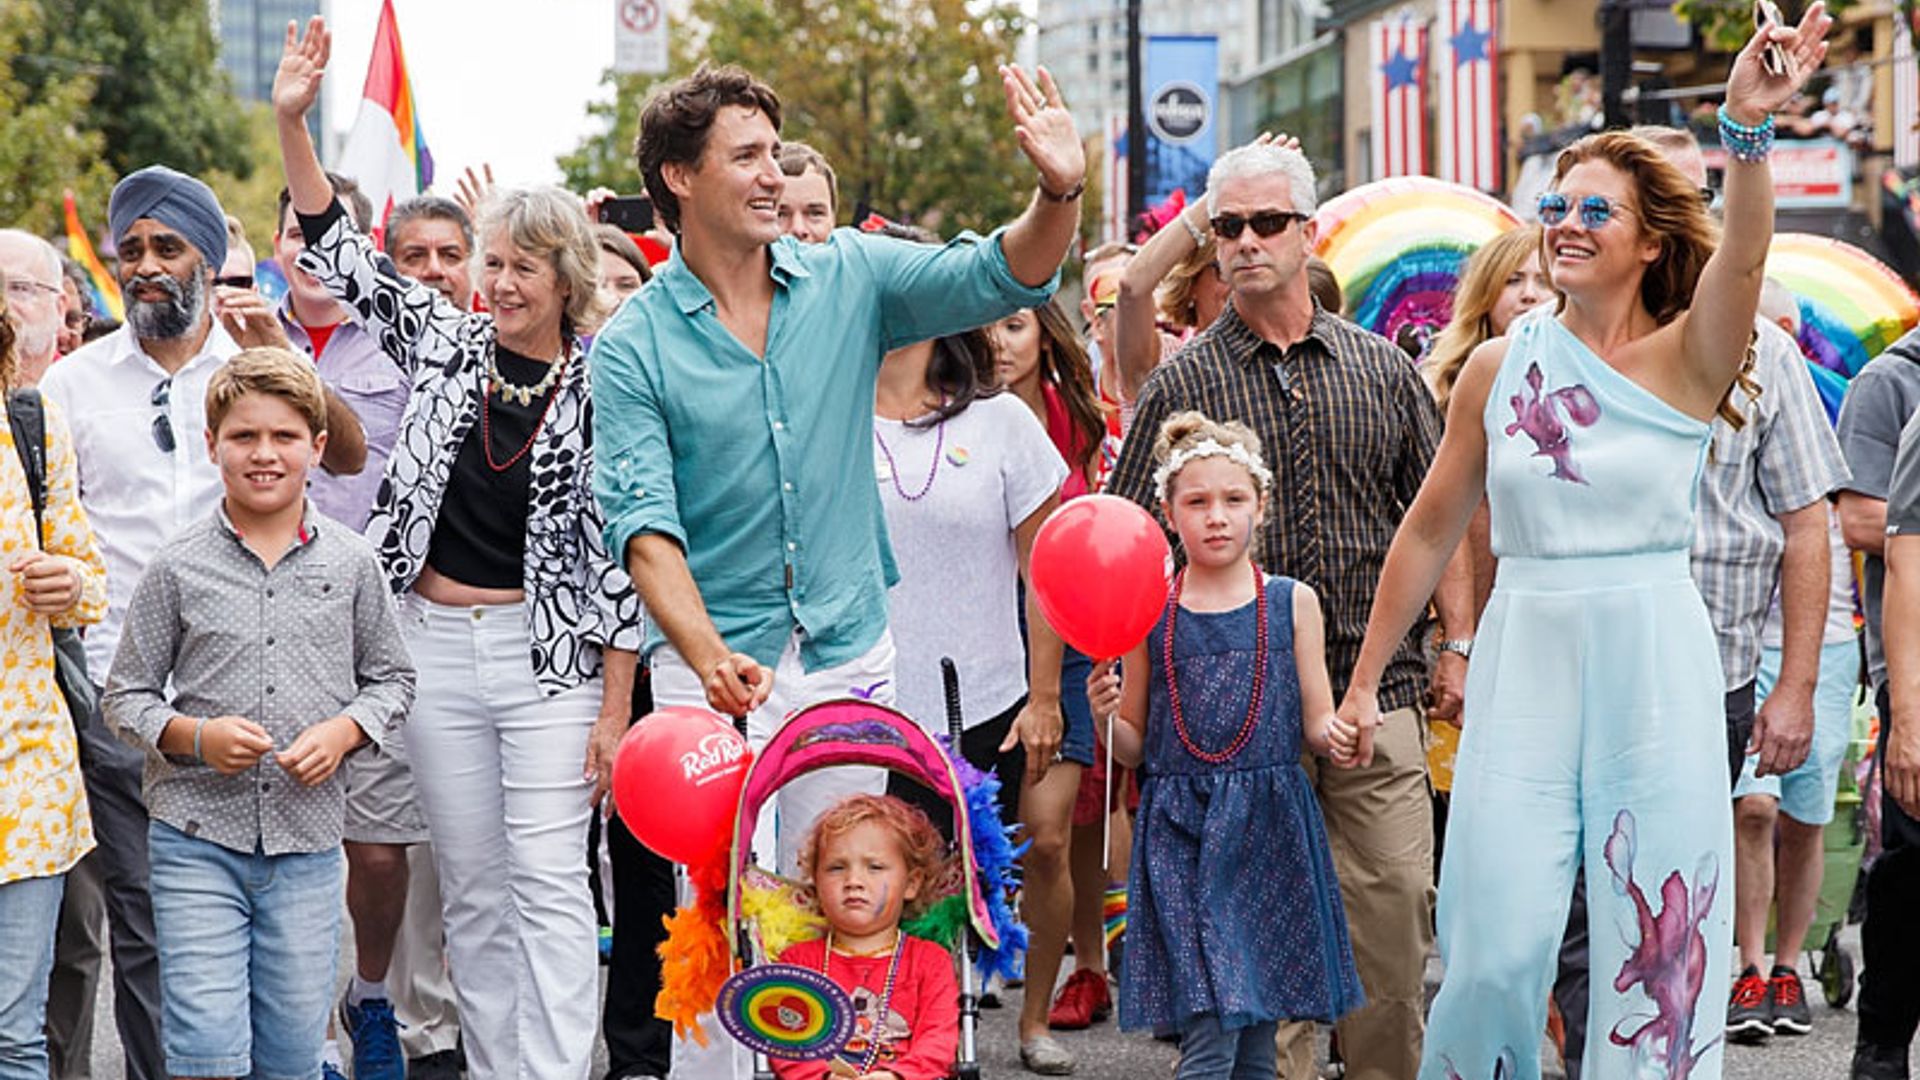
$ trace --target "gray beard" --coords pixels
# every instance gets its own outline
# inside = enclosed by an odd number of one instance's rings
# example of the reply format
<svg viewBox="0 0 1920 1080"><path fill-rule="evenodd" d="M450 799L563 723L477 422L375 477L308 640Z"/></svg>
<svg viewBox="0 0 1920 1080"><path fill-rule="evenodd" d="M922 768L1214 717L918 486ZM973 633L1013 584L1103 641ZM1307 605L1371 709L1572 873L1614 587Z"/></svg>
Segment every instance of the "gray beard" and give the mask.
<svg viewBox="0 0 1920 1080"><path fill-rule="evenodd" d="M57 330L50 328L17 326L16 354L23 364L50 359L57 346Z"/></svg>
<svg viewBox="0 0 1920 1080"><path fill-rule="evenodd" d="M140 301L129 296L126 303L128 321L138 338L145 340L174 340L187 336L199 323L206 309L206 289L203 275L197 270L186 278L185 285L168 275L160 274L143 277L137 276L128 282L128 292L142 285L157 285L167 292L168 298L158 301Z"/></svg>

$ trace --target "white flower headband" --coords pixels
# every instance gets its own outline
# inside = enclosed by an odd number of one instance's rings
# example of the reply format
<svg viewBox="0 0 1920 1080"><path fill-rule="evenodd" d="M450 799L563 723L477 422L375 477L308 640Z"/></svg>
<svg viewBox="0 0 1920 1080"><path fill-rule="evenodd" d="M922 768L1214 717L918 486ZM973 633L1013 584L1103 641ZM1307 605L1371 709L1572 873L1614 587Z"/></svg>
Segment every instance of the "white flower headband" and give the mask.
<svg viewBox="0 0 1920 1080"><path fill-rule="evenodd" d="M1242 445L1226 445L1209 436L1195 444L1173 451L1166 462L1157 469L1153 476L1157 498L1162 502L1166 501L1168 485L1172 477L1188 464L1197 459L1216 456L1225 457L1247 469L1255 478L1263 495L1269 491L1273 482L1272 474L1256 452L1250 452Z"/></svg>

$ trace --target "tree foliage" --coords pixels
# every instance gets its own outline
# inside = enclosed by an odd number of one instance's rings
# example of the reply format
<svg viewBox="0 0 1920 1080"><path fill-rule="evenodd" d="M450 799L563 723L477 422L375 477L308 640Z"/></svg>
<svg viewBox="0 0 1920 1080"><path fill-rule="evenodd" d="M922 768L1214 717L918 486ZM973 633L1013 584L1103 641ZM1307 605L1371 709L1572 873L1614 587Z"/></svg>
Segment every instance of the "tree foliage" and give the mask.
<svg viewBox="0 0 1920 1080"><path fill-rule="evenodd" d="M1754 0L1676 0L1672 9L1676 15L1692 24L1700 33L1702 41L1712 50L1737 54L1754 32ZM1780 0L1781 16L1790 24L1796 22L1812 0ZM1860 0L1828 0L1828 13L1838 16ZM1901 5L1911 4L1913 0L1898 0Z"/></svg>
<svg viewBox="0 0 1920 1080"><path fill-rule="evenodd" d="M106 136L88 126L89 104L94 88L91 77L76 73L36 91L31 80L21 78L23 42L41 35L41 13L31 4L0 2L0 224L51 236L61 230L62 189L73 188L83 211L104 220L106 199L114 178L101 157Z"/></svg>
<svg viewBox="0 0 1920 1080"><path fill-rule="evenodd" d="M738 64L759 75L780 93L784 112L783 138L810 143L827 156L838 173L842 222L863 205L893 219L913 221L942 232L993 227L1018 215L1033 190L1033 171L1016 145L996 69L1011 59L1025 20L1016 3L984 5L963 0L694 0L689 20L675 25L670 76L681 77L703 61ZM633 155L640 108L656 79L608 74L614 100L589 107L607 126L558 161L575 191L602 184L623 191L639 190Z"/></svg>
<svg viewBox="0 0 1920 1080"><path fill-rule="evenodd" d="M0 7L34 9L31 28L20 36L13 70L30 102L52 100L70 93L74 83L89 83L90 97L79 127L103 135L106 163L117 175L160 162L196 175L219 169L246 175L254 164L247 151L248 129L225 72L220 68L206 0L6 0Z"/></svg>

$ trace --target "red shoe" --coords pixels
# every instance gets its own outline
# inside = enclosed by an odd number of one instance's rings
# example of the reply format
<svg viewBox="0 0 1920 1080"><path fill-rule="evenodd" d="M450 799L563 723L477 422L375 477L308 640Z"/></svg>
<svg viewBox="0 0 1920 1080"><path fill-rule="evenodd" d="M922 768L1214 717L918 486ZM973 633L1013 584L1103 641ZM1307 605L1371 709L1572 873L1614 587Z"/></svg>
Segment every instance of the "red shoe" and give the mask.
<svg viewBox="0 0 1920 1080"><path fill-rule="evenodd" d="M1048 1020L1050 1028L1060 1030L1081 1030L1107 1018L1111 1015L1112 1004L1106 978L1100 973L1087 969L1079 969L1074 972L1062 986L1049 1011Z"/></svg>

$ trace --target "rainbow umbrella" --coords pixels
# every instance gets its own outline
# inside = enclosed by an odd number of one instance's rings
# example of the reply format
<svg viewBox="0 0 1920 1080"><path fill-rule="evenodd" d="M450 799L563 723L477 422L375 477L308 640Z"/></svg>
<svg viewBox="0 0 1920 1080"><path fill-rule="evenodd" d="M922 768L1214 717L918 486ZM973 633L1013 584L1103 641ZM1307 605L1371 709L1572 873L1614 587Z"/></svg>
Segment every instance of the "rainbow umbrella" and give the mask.
<svg viewBox="0 0 1920 1080"><path fill-rule="evenodd" d="M1862 249L1833 238L1801 233L1776 234L1768 254L1765 272L1795 295L1802 315L1799 342L1830 418L1836 418L1848 381L1871 359L1920 321L1920 298L1889 268Z"/></svg>
<svg viewBox="0 0 1920 1080"><path fill-rule="evenodd" d="M1474 189L1429 177L1409 176L1381 179L1352 189L1322 204L1317 213L1316 254L1329 264L1344 293L1350 319L1392 341L1406 325L1412 324L1430 338L1450 320L1452 294L1467 257L1482 244L1520 223L1506 205Z"/></svg>

